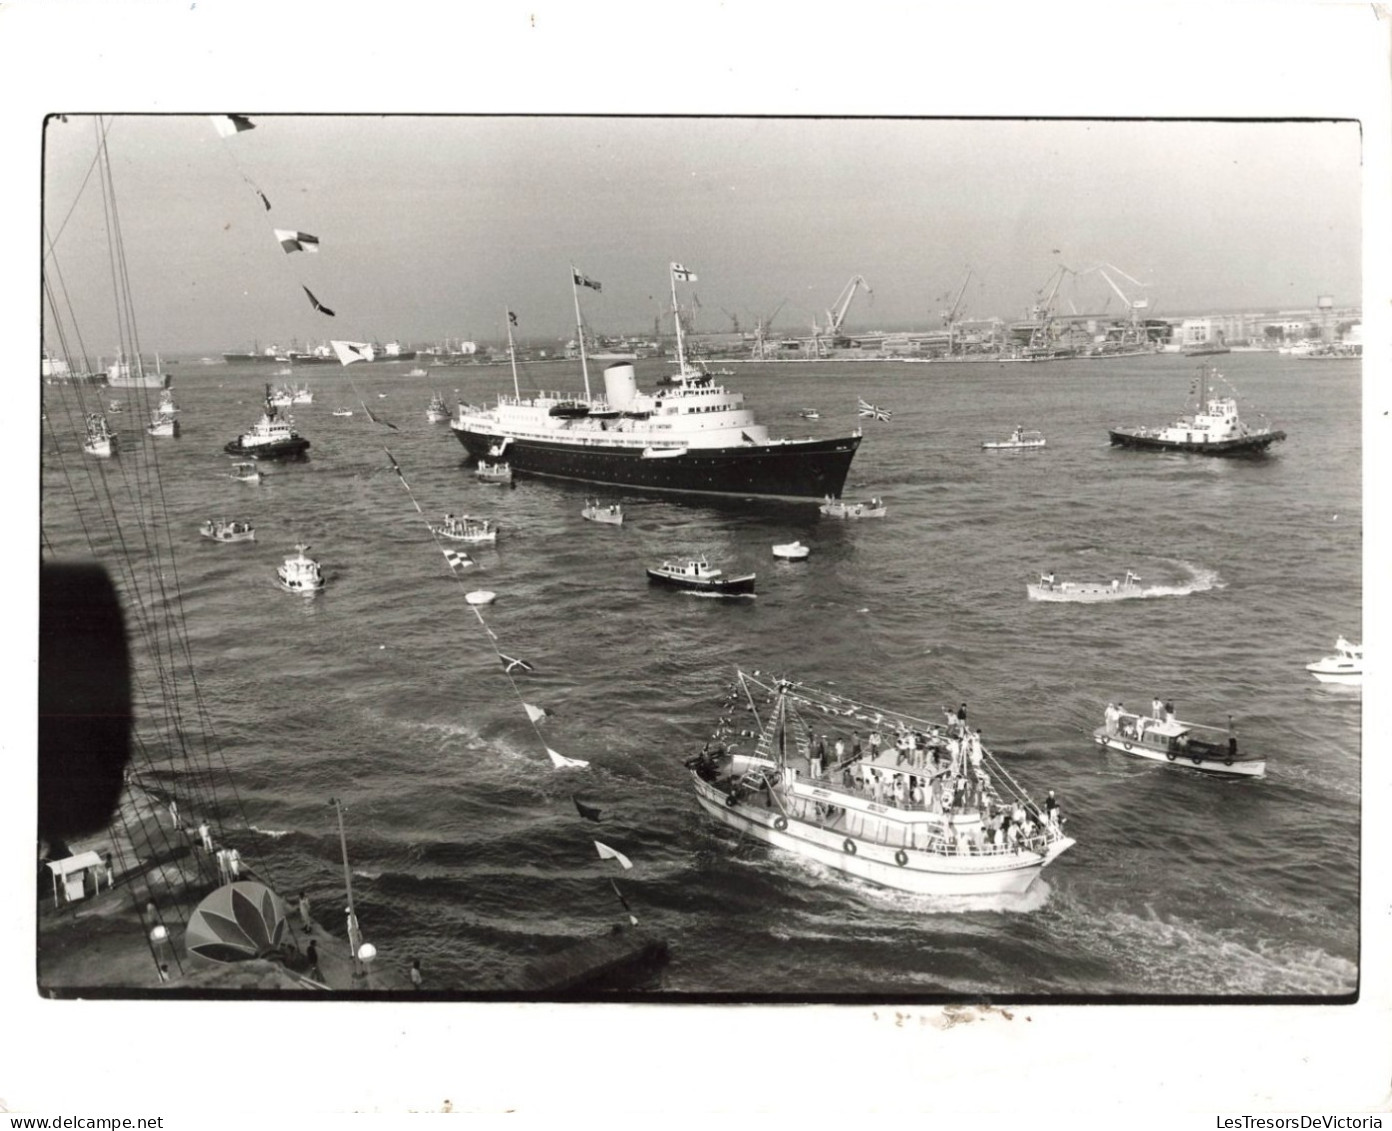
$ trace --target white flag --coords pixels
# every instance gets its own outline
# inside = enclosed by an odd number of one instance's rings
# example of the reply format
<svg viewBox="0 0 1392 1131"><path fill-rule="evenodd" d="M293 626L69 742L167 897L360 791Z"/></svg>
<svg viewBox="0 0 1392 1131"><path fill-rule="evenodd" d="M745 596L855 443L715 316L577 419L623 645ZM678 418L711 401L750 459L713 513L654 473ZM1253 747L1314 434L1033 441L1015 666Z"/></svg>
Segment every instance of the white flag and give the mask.
<svg viewBox="0 0 1392 1131"><path fill-rule="evenodd" d="M530 719L533 723L538 722L547 717L547 712L541 708L524 702L524 708Z"/></svg>
<svg viewBox="0 0 1392 1131"><path fill-rule="evenodd" d="M548 747L547 752L555 768L559 769L570 768L585 768L589 766L588 761L568 758L562 755Z"/></svg>
<svg viewBox="0 0 1392 1131"><path fill-rule="evenodd" d="M601 859L612 859L617 861L625 871L632 868L632 862L623 854L599 841L593 841Z"/></svg>
<svg viewBox="0 0 1392 1131"><path fill-rule="evenodd" d="M683 281L692 282L697 281L698 277L694 272L688 271L681 263L672 263L671 268L675 281Z"/></svg>
<svg viewBox="0 0 1392 1131"><path fill-rule="evenodd" d="M330 344L342 364L346 366L356 361L374 361L374 349L371 344L366 343L331 340Z"/></svg>

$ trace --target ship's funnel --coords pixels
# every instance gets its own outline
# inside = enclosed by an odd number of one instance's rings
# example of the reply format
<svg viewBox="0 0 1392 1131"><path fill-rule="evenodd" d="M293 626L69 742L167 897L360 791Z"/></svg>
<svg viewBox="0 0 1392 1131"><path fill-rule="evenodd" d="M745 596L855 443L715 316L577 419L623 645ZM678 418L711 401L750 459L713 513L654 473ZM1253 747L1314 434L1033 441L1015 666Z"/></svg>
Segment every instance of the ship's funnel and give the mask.
<svg viewBox="0 0 1392 1131"><path fill-rule="evenodd" d="M606 397L610 407L622 411L627 409L632 404L637 392L634 366L625 362L607 366L604 372Z"/></svg>

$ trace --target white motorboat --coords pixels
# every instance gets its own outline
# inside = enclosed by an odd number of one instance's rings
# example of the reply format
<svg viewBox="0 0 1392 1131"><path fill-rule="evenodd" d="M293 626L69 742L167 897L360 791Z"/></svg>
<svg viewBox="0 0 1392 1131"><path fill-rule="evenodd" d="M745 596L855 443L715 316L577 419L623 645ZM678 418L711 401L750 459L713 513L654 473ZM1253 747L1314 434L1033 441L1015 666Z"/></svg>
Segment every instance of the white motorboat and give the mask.
<svg viewBox="0 0 1392 1131"><path fill-rule="evenodd" d="M345 408L339 408L332 411L331 415L335 417L353 417L353 410Z"/></svg>
<svg viewBox="0 0 1392 1131"><path fill-rule="evenodd" d="M300 543L296 545L297 554L285 559L284 563L277 568L278 581L282 588L289 592L307 593L316 592L324 587L324 580L319 563L315 560L306 556L305 551L310 548L307 544Z"/></svg>
<svg viewBox="0 0 1392 1131"><path fill-rule="evenodd" d="M740 833L870 884L920 895L986 895L1025 892L1045 868L1076 842L1063 833L1064 818L1052 797L1040 807L969 730L952 716L946 724L930 722L786 679L757 677L741 671L723 709L736 702L748 703L757 743L749 753L723 744L734 732L724 719L706 749L686 761L700 805L709 816ZM868 749L854 748L841 762L826 766L824 743L832 726L874 735Z"/></svg>
<svg viewBox="0 0 1392 1131"><path fill-rule="evenodd" d="M1008 439L999 441L984 441L981 446L983 450L1035 450L1043 448L1047 445L1042 433L1036 430L1028 430L1018 425Z"/></svg>
<svg viewBox="0 0 1392 1131"><path fill-rule="evenodd" d="M1363 663L1363 649L1361 644L1353 644L1340 635L1335 643L1336 654L1306 665L1306 670L1313 674L1319 682L1362 685Z"/></svg>
<svg viewBox="0 0 1392 1131"><path fill-rule="evenodd" d="M604 504L597 499L588 499L582 510L582 517L588 520L604 524L620 525L623 521L623 511L620 503Z"/></svg>
<svg viewBox="0 0 1392 1131"><path fill-rule="evenodd" d="M86 417L86 428L82 448L87 454L102 458L108 458L116 454L119 446L117 435L109 427L104 414L92 413Z"/></svg>
<svg viewBox="0 0 1392 1131"><path fill-rule="evenodd" d="M773 555L781 560L796 561L804 560L809 556L810 548L798 541L784 544L775 544L772 548Z"/></svg>
<svg viewBox="0 0 1392 1131"><path fill-rule="evenodd" d="M237 463L229 477L238 482L259 484L265 474L253 463Z"/></svg>
<svg viewBox="0 0 1392 1131"><path fill-rule="evenodd" d="M880 498L874 498L865 503L849 503L827 496L820 508L820 512L826 516L849 519L885 517L888 508Z"/></svg>
<svg viewBox="0 0 1392 1131"><path fill-rule="evenodd" d="M163 437L170 438L180 436L180 423L171 415L163 415L158 409L152 413L151 421L146 427L146 433L153 437Z"/></svg>
<svg viewBox="0 0 1392 1131"><path fill-rule="evenodd" d="M1109 583L1058 582L1052 573L1042 574L1037 584L1027 584L1028 599L1038 601L1091 603L1143 597L1149 592L1139 584L1142 578L1128 570L1123 579L1114 579Z"/></svg>
<svg viewBox="0 0 1392 1131"><path fill-rule="evenodd" d="M1094 741L1100 746L1150 760L1196 769L1215 775L1260 777L1265 775L1266 760L1239 752L1236 734L1230 722L1226 730L1176 719L1170 706L1149 717L1109 705L1104 725L1094 731Z"/></svg>
<svg viewBox="0 0 1392 1131"><path fill-rule="evenodd" d="M467 592L465 599L468 604L476 606L491 604L496 598L496 592L485 590Z"/></svg>
<svg viewBox="0 0 1392 1131"><path fill-rule="evenodd" d="M491 462L484 460L479 460L476 470L477 479L481 482L499 484L510 484L513 478L512 469L509 463L503 461Z"/></svg>
<svg viewBox="0 0 1392 1131"><path fill-rule="evenodd" d="M254 526L248 521L207 520L200 526L200 533L203 537L222 542L255 541Z"/></svg>
<svg viewBox="0 0 1392 1131"><path fill-rule="evenodd" d="M497 527L491 520L471 518L467 515L446 514L442 524L430 526L431 531L438 536L451 540L477 544L486 543L497 543Z"/></svg>

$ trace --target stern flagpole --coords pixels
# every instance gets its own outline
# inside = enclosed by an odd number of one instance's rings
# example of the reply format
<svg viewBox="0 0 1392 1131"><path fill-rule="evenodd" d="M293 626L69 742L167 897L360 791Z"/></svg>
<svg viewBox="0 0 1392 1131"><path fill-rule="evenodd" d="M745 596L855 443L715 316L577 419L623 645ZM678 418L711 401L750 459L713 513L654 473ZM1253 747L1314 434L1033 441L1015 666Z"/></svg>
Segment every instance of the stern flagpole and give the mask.
<svg viewBox="0 0 1392 1131"><path fill-rule="evenodd" d="M591 397L585 345L584 330L578 299L577 269L571 263L572 286L576 317L577 331L581 357L586 401L588 402Z"/></svg>

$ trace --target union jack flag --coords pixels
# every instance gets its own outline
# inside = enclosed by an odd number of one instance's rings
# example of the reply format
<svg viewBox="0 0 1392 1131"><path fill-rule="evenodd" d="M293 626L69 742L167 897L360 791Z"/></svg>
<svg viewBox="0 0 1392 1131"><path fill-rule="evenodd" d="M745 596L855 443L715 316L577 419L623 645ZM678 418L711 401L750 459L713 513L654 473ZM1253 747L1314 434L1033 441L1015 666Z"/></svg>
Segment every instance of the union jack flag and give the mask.
<svg viewBox="0 0 1392 1131"><path fill-rule="evenodd" d="M892 418L892 412L878 407L866 401L862 398L858 398L858 415L863 418L872 418L887 422Z"/></svg>

